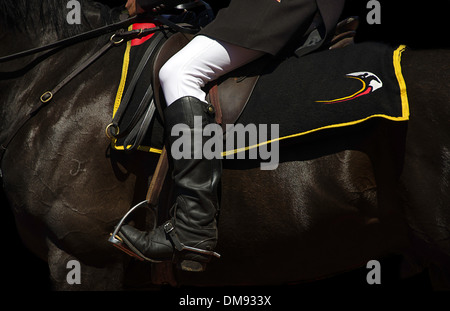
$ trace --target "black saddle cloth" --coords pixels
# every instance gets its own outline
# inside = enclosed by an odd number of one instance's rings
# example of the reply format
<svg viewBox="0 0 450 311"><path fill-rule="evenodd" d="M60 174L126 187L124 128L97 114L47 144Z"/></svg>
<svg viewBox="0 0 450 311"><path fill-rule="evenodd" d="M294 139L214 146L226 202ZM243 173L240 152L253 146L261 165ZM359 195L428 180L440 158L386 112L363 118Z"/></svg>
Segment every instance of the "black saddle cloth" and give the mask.
<svg viewBox="0 0 450 311"><path fill-rule="evenodd" d="M362 43L335 50L325 50L301 57L293 56L281 62L272 61L264 69L243 112L236 122L245 126L252 124L279 125L278 140L284 140L331 128L350 126L377 117L397 121L409 120L409 112L406 88L401 71L401 56L405 46L395 48L377 43ZM121 82L116 102L116 107L126 87L133 71L151 40L130 46L125 53ZM139 149L144 151L159 152L163 144L162 125L156 117L149 127L147 135ZM139 102L150 82L150 72L138 83L132 102ZM113 148L120 150L124 150L120 140L113 142ZM129 107L127 111L133 112L133 107Z"/></svg>
<svg viewBox="0 0 450 311"><path fill-rule="evenodd" d="M265 69L265 73L261 75L255 88L243 113L237 122L245 125L252 124L279 124L279 139L286 139L300 136L325 129L348 126L363 122L369 119L378 117L396 121L404 121L409 119L409 110L405 84L401 71L401 55L405 48L403 45L395 49L387 45L376 43L362 43L340 49L323 51L298 58L294 56L280 63L273 64Z"/></svg>

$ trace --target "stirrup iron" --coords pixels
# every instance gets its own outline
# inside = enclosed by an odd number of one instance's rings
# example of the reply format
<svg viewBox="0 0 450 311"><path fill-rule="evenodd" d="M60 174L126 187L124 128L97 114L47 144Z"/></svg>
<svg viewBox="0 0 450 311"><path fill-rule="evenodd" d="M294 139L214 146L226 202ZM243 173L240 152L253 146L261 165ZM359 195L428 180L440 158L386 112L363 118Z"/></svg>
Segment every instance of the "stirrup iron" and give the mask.
<svg viewBox="0 0 450 311"><path fill-rule="evenodd" d="M134 250L130 249L129 247L123 240L119 233L119 232L127 217L137 209L141 207L146 207L152 210L155 216L157 212L155 207L149 204L150 203L146 200L139 203L130 209L121 219L108 239L108 242L112 243L116 247L127 254L140 260L147 259L142 256ZM156 228L156 217L154 217L153 229Z"/></svg>

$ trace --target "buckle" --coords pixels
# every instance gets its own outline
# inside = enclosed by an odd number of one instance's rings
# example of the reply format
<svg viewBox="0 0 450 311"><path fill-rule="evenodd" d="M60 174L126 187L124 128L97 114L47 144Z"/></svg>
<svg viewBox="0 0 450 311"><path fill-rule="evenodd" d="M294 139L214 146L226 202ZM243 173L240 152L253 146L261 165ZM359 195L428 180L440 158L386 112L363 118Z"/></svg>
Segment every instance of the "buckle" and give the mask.
<svg viewBox="0 0 450 311"><path fill-rule="evenodd" d="M162 225L165 232L168 236L172 242L176 250L181 251L184 249L184 244L180 242L180 241L176 233L175 229L173 225L170 221L168 221Z"/></svg>
<svg viewBox="0 0 450 311"><path fill-rule="evenodd" d="M169 221L167 221L163 226L165 233L167 233L167 234L174 230L174 228L173 224Z"/></svg>
<svg viewBox="0 0 450 311"><path fill-rule="evenodd" d="M52 99L53 95L54 94L50 91L49 91L45 92L45 93L41 95L40 99L42 103L46 103Z"/></svg>

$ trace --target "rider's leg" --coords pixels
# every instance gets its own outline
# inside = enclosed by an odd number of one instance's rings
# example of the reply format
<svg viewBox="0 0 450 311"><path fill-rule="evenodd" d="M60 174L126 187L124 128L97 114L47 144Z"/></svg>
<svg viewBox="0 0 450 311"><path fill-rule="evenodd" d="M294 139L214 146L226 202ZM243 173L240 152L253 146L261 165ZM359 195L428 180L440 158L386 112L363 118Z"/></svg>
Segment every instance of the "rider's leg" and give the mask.
<svg viewBox="0 0 450 311"><path fill-rule="evenodd" d="M167 104L169 105L176 100L185 96L192 96L204 102L206 95L202 89L205 84L213 80L262 56L263 52L252 50L224 42L218 41L205 36L199 35L194 38L189 44L176 54L161 68L159 76Z"/></svg>
<svg viewBox="0 0 450 311"><path fill-rule="evenodd" d="M186 158L173 159L173 177L176 188L177 197L173 209L173 217L168 222L149 233L140 231L130 226L123 226L120 232L125 242L132 245L143 255L152 260L171 260L175 249L179 251L185 246L192 247L179 253L181 269L201 272L204 268L204 263L210 259L217 242L217 227L216 218L218 210L217 189L221 174L221 159L194 158L194 148L202 148L205 141L211 137L203 137L202 146L195 146L191 143L190 155ZM214 111L212 106L207 104L205 100L205 93L200 89L208 82L259 57L262 53L218 42L203 36L198 36L166 63L160 74L162 87L169 106L164 110L165 124L168 141L170 146L179 137L171 135L172 127L178 124L186 124L193 143L194 131L201 131L206 125L214 122ZM202 128L194 128L194 117L200 118Z"/></svg>

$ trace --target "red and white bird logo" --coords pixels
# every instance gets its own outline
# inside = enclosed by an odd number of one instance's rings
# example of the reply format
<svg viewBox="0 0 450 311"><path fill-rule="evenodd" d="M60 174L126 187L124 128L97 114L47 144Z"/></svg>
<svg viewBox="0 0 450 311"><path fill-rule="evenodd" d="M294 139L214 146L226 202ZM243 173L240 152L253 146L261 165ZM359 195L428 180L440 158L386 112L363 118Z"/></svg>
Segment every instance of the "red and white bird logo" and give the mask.
<svg viewBox="0 0 450 311"><path fill-rule="evenodd" d="M359 97L367 95L382 87L383 83L379 77L373 73L365 71L361 72L355 72L347 74L346 73L346 77L349 78L355 79L361 82L362 86L356 93L344 97L328 100L323 100L315 101L326 104L331 104L348 101L355 99Z"/></svg>

